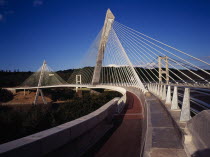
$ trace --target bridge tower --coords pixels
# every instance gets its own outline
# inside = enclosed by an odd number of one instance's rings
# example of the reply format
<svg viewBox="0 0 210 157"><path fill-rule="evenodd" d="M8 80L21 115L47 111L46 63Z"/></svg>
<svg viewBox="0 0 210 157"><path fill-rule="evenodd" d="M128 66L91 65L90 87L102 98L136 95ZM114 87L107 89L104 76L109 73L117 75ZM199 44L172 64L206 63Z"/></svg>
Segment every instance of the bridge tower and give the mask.
<svg viewBox="0 0 210 157"><path fill-rule="evenodd" d="M35 97L33 104L36 105L37 103L39 94L41 94L42 99L45 105L46 103L47 105L46 99L45 101L44 95L42 91L43 90L39 88L41 85L41 83L43 79L44 73L46 66L46 61L44 61L42 66L41 69L40 75L39 78L38 86Z"/></svg>
<svg viewBox="0 0 210 157"><path fill-rule="evenodd" d="M162 81L163 74L166 74L165 80L166 78L166 84L169 84L169 73L168 62L168 58L166 55L165 57L159 56L158 59L159 75L159 82L161 85ZM162 69L162 60L165 61L165 70Z"/></svg>
<svg viewBox="0 0 210 157"><path fill-rule="evenodd" d="M76 75L76 84L82 84L82 80L81 75ZM80 87L76 87L76 92L78 92L78 88Z"/></svg>
<svg viewBox="0 0 210 157"><path fill-rule="evenodd" d="M102 66L102 62L104 57L104 53L106 45L110 31L112 27L112 25L114 21L115 17L112 13L110 9L108 9L106 13L106 15L103 28L99 45L98 53L96 63L94 70L92 81L92 85L96 85L99 84L101 68Z"/></svg>

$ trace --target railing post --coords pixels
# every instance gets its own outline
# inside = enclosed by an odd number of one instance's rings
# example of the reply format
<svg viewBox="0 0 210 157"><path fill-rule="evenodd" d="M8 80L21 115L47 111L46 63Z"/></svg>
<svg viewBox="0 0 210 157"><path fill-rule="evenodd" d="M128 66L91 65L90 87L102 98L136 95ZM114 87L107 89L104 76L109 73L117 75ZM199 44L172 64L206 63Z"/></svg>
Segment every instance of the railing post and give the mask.
<svg viewBox="0 0 210 157"><path fill-rule="evenodd" d="M156 83L155 94L156 96L158 92L158 85Z"/></svg>
<svg viewBox="0 0 210 157"><path fill-rule="evenodd" d="M166 85L164 85L162 97L162 100L166 100Z"/></svg>
<svg viewBox="0 0 210 157"><path fill-rule="evenodd" d="M174 86L173 96L172 101L171 110L175 110L179 109L178 102L178 91L177 86Z"/></svg>
<svg viewBox="0 0 210 157"><path fill-rule="evenodd" d="M150 85L150 92L152 92L152 87L153 87L151 83Z"/></svg>
<svg viewBox="0 0 210 157"><path fill-rule="evenodd" d="M168 86L166 100L166 104L171 104L171 86Z"/></svg>
<svg viewBox="0 0 210 157"><path fill-rule="evenodd" d="M155 87L153 83L152 85L152 93L154 93L155 89Z"/></svg>
<svg viewBox="0 0 210 157"><path fill-rule="evenodd" d="M155 84L153 84L152 91L153 95L155 92Z"/></svg>
<svg viewBox="0 0 210 157"><path fill-rule="evenodd" d="M158 84L157 84L157 90L156 94L159 98L160 85Z"/></svg>
<svg viewBox="0 0 210 157"><path fill-rule="evenodd" d="M162 85L160 85L159 96L161 100L162 98L163 94L162 96L163 92L162 89Z"/></svg>
<svg viewBox="0 0 210 157"><path fill-rule="evenodd" d="M180 120L181 121L185 122L191 119L190 112L190 89L189 88L185 88L182 107L181 113Z"/></svg>

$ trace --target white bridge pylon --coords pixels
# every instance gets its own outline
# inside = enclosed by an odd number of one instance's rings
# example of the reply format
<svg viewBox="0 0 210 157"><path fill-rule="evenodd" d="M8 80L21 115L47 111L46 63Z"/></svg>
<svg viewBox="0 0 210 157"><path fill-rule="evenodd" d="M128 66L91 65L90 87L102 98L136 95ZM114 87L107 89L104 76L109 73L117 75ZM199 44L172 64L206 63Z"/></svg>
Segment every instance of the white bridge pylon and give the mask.
<svg viewBox="0 0 210 157"><path fill-rule="evenodd" d="M80 67L79 66L80 70L75 71L75 72L70 78L68 82L75 85L75 78L77 75L81 75L83 84L88 84L97 85L101 84L117 86L133 86L143 89L141 90L146 90L143 84L135 70L132 63L127 55L126 51L120 41L113 27L114 20L115 18L109 8L106 14L104 25L98 35L96 39L90 48L84 61Z"/></svg>
<svg viewBox="0 0 210 157"><path fill-rule="evenodd" d="M39 95L41 95L42 99L45 105L47 103L44 97L44 95L42 91L41 87L46 86L52 86L68 84L59 76L48 66L47 65L46 61L44 61L42 66L40 67L38 71L34 73L20 85L19 89L23 88L26 89L30 89L30 87L37 87L37 89L34 101L34 102L32 103L37 104Z"/></svg>

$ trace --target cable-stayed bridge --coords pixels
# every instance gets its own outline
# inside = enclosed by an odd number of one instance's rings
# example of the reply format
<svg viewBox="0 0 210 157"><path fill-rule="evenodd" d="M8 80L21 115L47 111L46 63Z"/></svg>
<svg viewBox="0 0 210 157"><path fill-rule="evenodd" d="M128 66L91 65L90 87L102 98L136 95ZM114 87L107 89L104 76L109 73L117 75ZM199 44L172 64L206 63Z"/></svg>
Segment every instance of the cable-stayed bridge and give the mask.
<svg viewBox="0 0 210 157"><path fill-rule="evenodd" d="M104 85L119 86L130 86L138 88L145 92L150 91L157 93L166 93L166 86L178 87L183 90L184 87L193 88L194 93L197 90L197 94L206 93L207 96L210 86L210 79L209 81L210 72L209 68L210 64L208 61L200 59L157 40L150 37L142 33L120 23L116 21L114 16L109 9L105 19L104 25L93 42L81 63L66 82L61 78L46 65L46 62L43 63L42 67L18 87L16 89L46 88L57 87L75 87ZM204 109L209 108L208 103L198 101L205 105ZM199 111L192 110L196 113ZM162 99L166 99L164 95Z"/></svg>
<svg viewBox="0 0 210 157"><path fill-rule="evenodd" d="M126 89L132 88L147 96L153 96L155 100L159 100L168 105L169 112L175 112L179 111L179 122L186 122L190 120L193 113L195 115L202 111L210 108L210 101L208 97L210 94L210 63L204 59L198 58L146 35L116 21L114 16L108 8L104 24L104 25L93 42L81 63L66 82L52 70L49 67L45 61L39 70L32 75L18 87L12 89L37 89L34 104L36 104L38 96L41 94L44 104L45 102L42 90L44 88L50 88L71 87L80 88L84 87L91 88L122 87Z"/></svg>

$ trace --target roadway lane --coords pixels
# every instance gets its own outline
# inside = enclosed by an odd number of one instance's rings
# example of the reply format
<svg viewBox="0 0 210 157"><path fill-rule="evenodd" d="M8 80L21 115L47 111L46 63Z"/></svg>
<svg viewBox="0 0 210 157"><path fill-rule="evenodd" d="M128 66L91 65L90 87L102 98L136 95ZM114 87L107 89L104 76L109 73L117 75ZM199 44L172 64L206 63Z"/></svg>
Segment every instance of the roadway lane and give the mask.
<svg viewBox="0 0 210 157"><path fill-rule="evenodd" d="M139 100L137 96L130 92L127 92L127 102L125 108L122 113L122 114L115 116L114 121L114 128L107 133L104 138L99 141L92 149L87 152L84 156L106 157L114 157L118 156L125 157L135 157L139 156L140 152L141 132L143 115L143 110Z"/></svg>

